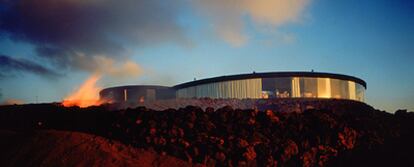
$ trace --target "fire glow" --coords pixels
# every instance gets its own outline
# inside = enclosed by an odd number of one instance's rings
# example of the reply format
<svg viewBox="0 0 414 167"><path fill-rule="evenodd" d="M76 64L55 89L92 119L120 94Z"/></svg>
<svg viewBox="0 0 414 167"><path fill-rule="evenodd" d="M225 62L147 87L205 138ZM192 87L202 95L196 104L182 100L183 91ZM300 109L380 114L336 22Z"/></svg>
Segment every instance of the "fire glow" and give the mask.
<svg viewBox="0 0 414 167"><path fill-rule="evenodd" d="M97 74L93 74L74 92L63 100L62 105L66 107L73 106L78 106L83 108L85 107L103 104L105 102L101 100L99 98L99 91L102 89L96 85L97 81L101 78L101 75Z"/></svg>

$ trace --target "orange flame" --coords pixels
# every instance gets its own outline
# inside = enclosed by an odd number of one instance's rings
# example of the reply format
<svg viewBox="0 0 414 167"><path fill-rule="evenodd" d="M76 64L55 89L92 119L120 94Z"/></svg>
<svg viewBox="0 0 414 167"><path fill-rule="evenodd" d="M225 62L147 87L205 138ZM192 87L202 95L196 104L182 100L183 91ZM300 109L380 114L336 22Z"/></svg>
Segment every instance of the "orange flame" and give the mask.
<svg viewBox="0 0 414 167"><path fill-rule="evenodd" d="M96 85L97 81L101 78L101 75L94 74L88 78L80 87L77 91L74 92L63 100L62 104L66 107L73 106L78 106L83 108L86 107L95 105L99 105L105 102L101 100L99 100L99 92L101 89Z"/></svg>

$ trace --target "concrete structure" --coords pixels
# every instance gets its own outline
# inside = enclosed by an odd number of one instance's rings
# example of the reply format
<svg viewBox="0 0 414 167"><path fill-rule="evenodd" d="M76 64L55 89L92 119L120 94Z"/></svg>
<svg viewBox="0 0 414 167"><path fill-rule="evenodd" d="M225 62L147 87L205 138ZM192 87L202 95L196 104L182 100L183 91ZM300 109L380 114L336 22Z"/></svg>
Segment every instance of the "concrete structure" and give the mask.
<svg viewBox="0 0 414 167"><path fill-rule="evenodd" d="M224 99L229 98L243 99L278 98L329 98L354 100L363 102L365 97L366 83L361 79L352 76L328 73L310 72L270 72L266 73L255 73L234 75L217 77L193 81L177 85L172 87L156 86L124 86L104 89L100 93L101 98L116 102L138 102L148 100L183 98L220 98Z"/></svg>

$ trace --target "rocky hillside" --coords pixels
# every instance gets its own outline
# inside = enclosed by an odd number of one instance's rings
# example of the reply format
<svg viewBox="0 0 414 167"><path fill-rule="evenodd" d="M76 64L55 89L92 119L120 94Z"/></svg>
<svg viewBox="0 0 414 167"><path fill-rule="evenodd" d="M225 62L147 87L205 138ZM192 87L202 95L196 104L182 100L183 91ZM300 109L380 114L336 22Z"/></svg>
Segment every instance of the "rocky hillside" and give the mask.
<svg viewBox="0 0 414 167"><path fill-rule="evenodd" d="M143 107L122 109L112 106L104 106L84 108L72 107L67 108L57 104L0 106L0 129L18 132L17 140L12 139L7 142L1 142L4 146L2 162L7 162L5 166L94 166L99 166L103 163L116 166L143 164L153 165L159 154L177 158L172 160L177 163L166 163L170 166L184 166L181 164L199 164L207 166L369 166L414 166L414 160L411 153L414 148L414 113L401 110L393 114L377 110L363 103L337 100L316 100L306 101L296 100L280 100L258 101L256 109L235 109L229 106L218 108L190 106L177 109L155 110ZM90 137L84 137L67 132L57 137L44 130L55 130L88 133ZM136 150L153 150L153 151L136 154ZM80 145L74 149L62 149L60 149ZM41 144L30 144L37 141ZM117 143L115 147L109 143ZM148 158L140 158L150 154Z"/></svg>
<svg viewBox="0 0 414 167"><path fill-rule="evenodd" d="M156 152L130 147L116 141L106 139L98 136L76 132L70 132L51 130L40 130L28 132L22 132L6 131L4 130L0 132L1 149L0 166L5 167L29 166L64 167L70 167L77 166L81 167L102 166L114 167L123 166L164 166L162 167L177 166L184 167L193 165L170 156L157 154Z"/></svg>

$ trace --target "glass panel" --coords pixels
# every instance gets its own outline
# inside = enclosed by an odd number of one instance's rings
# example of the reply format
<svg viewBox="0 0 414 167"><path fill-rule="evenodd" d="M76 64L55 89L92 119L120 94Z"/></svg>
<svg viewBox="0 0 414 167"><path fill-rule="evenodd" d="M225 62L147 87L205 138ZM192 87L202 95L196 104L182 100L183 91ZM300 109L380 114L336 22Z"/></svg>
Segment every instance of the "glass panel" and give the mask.
<svg viewBox="0 0 414 167"><path fill-rule="evenodd" d="M312 98L316 98L317 96L317 79L315 78L310 78L304 77L306 78L301 78L300 83L300 90L302 91L301 93L301 97Z"/></svg>
<svg viewBox="0 0 414 167"><path fill-rule="evenodd" d="M301 97L301 93L300 78L298 77L293 77L292 80L292 97Z"/></svg>
<svg viewBox="0 0 414 167"><path fill-rule="evenodd" d="M333 98L344 99L348 99L349 97L348 81L341 80L337 79L331 79L331 93Z"/></svg>
<svg viewBox="0 0 414 167"><path fill-rule="evenodd" d="M262 81L260 78L258 79L236 80L232 81L228 81L199 85L192 87L185 88L178 90L176 94L178 98L191 98L195 97L199 98L203 97L218 98L237 98L241 99L248 98L260 98L262 91Z"/></svg>
<svg viewBox="0 0 414 167"><path fill-rule="evenodd" d="M333 97L331 95L331 85L330 78L317 78L318 92L318 97L321 98L329 98Z"/></svg>
<svg viewBox="0 0 414 167"><path fill-rule="evenodd" d="M357 84L356 89L356 100L364 102L362 101L365 101L365 87L361 86L363 85Z"/></svg>
<svg viewBox="0 0 414 167"><path fill-rule="evenodd" d="M292 79L289 77L284 77L282 78L263 78L262 81L263 84L262 87L263 90L262 95L264 98L287 98L291 97L291 93L292 89L291 88Z"/></svg>
<svg viewBox="0 0 414 167"><path fill-rule="evenodd" d="M355 100L356 98L356 87L355 82L351 81L348 81L349 98L350 99Z"/></svg>

